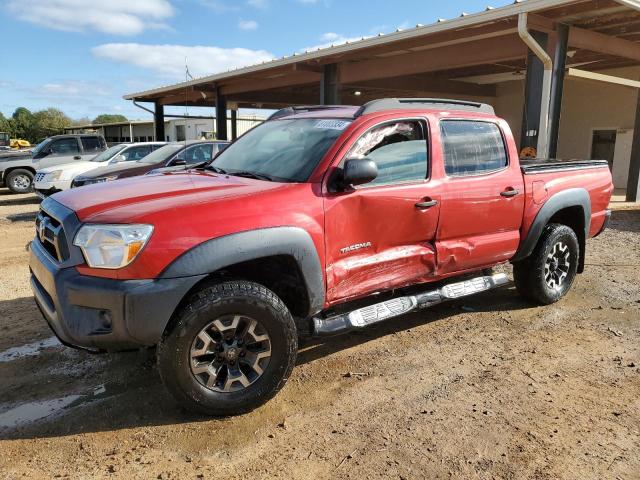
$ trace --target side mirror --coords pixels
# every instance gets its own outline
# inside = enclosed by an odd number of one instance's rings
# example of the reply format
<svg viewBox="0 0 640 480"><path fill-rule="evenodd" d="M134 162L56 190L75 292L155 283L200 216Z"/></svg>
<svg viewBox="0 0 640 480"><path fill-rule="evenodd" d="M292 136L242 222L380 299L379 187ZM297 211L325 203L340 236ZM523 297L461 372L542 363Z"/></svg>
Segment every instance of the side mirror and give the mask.
<svg viewBox="0 0 640 480"><path fill-rule="evenodd" d="M376 164L373 160L353 158L345 161L341 178L339 179L338 186L341 189L345 189L349 187L369 183L378 177L378 169Z"/></svg>
<svg viewBox="0 0 640 480"><path fill-rule="evenodd" d="M186 161L184 159L180 158L176 158L171 162L171 166L181 166L186 165Z"/></svg>
<svg viewBox="0 0 640 480"><path fill-rule="evenodd" d="M120 155L115 156L112 161L113 163L117 163L126 161L126 157L122 154L118 154Z"/></svg>

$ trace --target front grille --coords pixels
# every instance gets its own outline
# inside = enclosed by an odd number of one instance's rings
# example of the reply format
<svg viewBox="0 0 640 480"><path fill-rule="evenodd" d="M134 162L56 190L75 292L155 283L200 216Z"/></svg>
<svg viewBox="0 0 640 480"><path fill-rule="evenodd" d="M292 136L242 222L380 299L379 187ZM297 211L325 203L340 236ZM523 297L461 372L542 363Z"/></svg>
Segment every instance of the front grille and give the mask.
<svg viewBox="0 0 640 480"><path fill-rule="evenodd" d="M36 218L36 238L51 257L60 263L69 259L69 251L66 237L64 229L60 221L50 215L42 208Z"/></svg>
<svg viewBox="0 0 640 480"><path fill-rule="evenodd" d="M46 175L47 174L43 173L37 172L35 176L35 180L36 182L40 182L43 181Z"/></svg>

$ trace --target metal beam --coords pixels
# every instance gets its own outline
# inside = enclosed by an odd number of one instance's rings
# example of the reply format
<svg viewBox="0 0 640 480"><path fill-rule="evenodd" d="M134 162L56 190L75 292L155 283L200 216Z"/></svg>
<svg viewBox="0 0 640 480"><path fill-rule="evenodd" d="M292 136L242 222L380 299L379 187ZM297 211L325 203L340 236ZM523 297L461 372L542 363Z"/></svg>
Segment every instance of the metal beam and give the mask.
<svg viewBox="0 0 640 480"><path fill-rule="evenodd" d="M526 56L526 47L515 34L511 34L503 36L472 42L447 46L438 49L414 52L390 57L372 59L359 62L348 63L341 65L340 79L343 84L349 84L367 80L447 70L491 63L518 59Z"/></svg>
<svg viewBox="0 0 640 480"><path fill-rule="evenodd" d="M156 141L165 141L165 135L164 112L164 106L160 102L156 101L155 103L154 118L154 132Z"/></svg>
<svg viewBox="0 0 640 480"><path fill-rule="evenodd" d="M219 92L217 92L216 99L216 138L220 140L228 140L227 129L227 102L226 97Z"/></svg>
<svg viewBox="0 0 640 480"><path fill-rule="evenodd" d="M292 73L290 70L272 78L259 78L238 80L232 84L222 85L218 91L223 95L229 96L241 93L263 90L296 86L315 83L321 78L320 74L316 72L304 71Z"/></svg>
<svg viewBox="0 0 640 480"><path fill-rule="evenodd" d="M568 77L583 80L599 82L603 82L636 89L640 89L640 81L604 74L572 68L569 68L566 74Z"/></svg>
<svg viewBox="0 0 640 480"><path fill-rule="evenodd" d="M323 71L320 82L320 105L339 105L341 100L340 97L340 84L338 66L337 64L328 64L323 66Z"/></svg>
<svg viewBox="0 0 640 480"><path fill-rule="evenodd" d="M635 121L632 145L631 157L630 158L626 196L626 201L631 202L640 202L640 91L639 91L637 100Z"/></svg>
<svg viewBox="0 0 640 480"><path fill-rule="evenodd" d="M569 33L569 46L572 48L582 49L597 52L629 59L637 61L640 61L640 44L627 40L595 32L574 27L571 27Z"/></svg>
<svg viewBox="0 0 640 480"><path fill-rule="evenodd" d="M364 90L370 88L393 91L401 91L421 93L422 92L431 92L444 94L476 96L496 97L496 85L479 85L472 83L454 80L446 78L427 75L414 75L412 76L385 78L371 81L360 82L349 86L350 88L358 90Z"/></svg>
<svg viewBox="0 0 640 480"><path fill-rule="evenodd" d="M551 99L549 109L549 152L548 154L550 158L556 158L561 115L567 53L569 29L568 25L559 24L557 28L557 38L554 59L551 90Z"/></svg>
<svg viewBox="0 0 640 480"><path fill-rule="evenodd" d="M235 140L237 137L237 110L233 109L232 111L231 109L231 140Z"/></svg>

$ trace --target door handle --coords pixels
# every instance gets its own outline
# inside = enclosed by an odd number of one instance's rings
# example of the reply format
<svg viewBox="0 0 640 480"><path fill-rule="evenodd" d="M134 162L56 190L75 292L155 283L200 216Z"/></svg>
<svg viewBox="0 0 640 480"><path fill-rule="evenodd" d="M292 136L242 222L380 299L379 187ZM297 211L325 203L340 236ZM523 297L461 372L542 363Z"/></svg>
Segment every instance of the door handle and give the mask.
<svg viewBox="0 0 640 480"><path fill-rule="evenodd" d="M78 156L74 156L73 159L76 160L80 160L81 158L81 156L77 155Z"/></svg>
<svg viewBox="0 0 640 480"><path fill-rule="evenodd" d="M519 191L516 189L512 188L508 188L508 189L500 193L501 196L506 197L513 197L519 194Z"/></svg>
<svg viewBox="0 0 640 480"><path fill-rule="evenodd" d="M439 203L435 200L428 200L430 201L426 201L415 203L415 207L419 209L427 209L437 205Z"/></svg>

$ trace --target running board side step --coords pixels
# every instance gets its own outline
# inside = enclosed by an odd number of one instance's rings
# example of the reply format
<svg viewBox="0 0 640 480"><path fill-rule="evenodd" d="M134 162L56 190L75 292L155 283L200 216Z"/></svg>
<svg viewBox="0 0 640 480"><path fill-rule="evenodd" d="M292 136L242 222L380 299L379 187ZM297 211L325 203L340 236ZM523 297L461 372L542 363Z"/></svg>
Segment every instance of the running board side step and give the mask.
<svg viewBox="0 0 640 480"><path fill-rule="evenodd" d="M449 284L439 288L419 294L394 298L383 302L360 308L350 312L326 318L313 318L313 336L328 336L363 327L406 314L412 311L427 308L445 301L460 298L496 288L509 282L507 275L501 273L488 276L483 276L459 282Z"/></svg>

